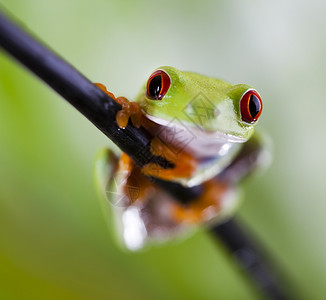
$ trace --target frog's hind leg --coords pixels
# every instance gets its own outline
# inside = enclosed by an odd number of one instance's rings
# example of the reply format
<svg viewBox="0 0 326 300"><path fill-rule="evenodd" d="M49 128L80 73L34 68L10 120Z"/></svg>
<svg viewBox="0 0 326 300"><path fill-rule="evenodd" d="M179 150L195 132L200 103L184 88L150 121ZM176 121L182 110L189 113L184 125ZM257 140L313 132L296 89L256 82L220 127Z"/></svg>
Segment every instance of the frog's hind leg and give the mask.
<svg viewBox="0 0 326 300"><path fill-rule="evenodd" d="M100 193L102 205L106 213L106 218L109 223L110 228L115 227L117 233L115 236L119 245L130 250L136 250L140 249L151 241L161 241L165 240L181 231L183 227L172 218L172 211L174 201L170 195L158 188L142 173L140 168L134 164L130 157L124 154L119 158L114 152L108 149L104 149L98 154L95 166L95 178L98 192Z"/></svg>
<svg viewBox="0 0 326 300"><path fill-rule="evenodd" d="M138 168L129 156L123 153L119 158L112 149L102 149L97 156L94 171L96 186L101 198L104 198L111 206L118 207L125 207L130 205L143 196L148 184L142 177L140 179Z"/></svg>
<svg viewBox="0 0 326 300"><path fill-rule="evenodd" d="M109 229L114 231L113 236L118 245L124 245L130 249L139 248L143 243L147 236L139 214L139 209L133 206L132 202L136 203L139 192L137 188L133 189L136 183L129 178L133 168L133 163L129 157L125 155L118 156L110 149L102 149L96 156L94 171L94 176L97 192L99 195L100 201Z"/></svg>
<svg viewBox="0 0 326 300"><path fill-rule="evenodd" d="M231 163L217 176L203 183L203 193L198 200L192 202L184 206L176 203L173 215L177 221L191 223L201 223L209 221L220 222L230 217L236 209L239 203L239 197L237 187L237 183L253 172L264 163L269 153L266 146L266 142L259 134L255 134L247 143L245 143L240 151Z"/></svg>

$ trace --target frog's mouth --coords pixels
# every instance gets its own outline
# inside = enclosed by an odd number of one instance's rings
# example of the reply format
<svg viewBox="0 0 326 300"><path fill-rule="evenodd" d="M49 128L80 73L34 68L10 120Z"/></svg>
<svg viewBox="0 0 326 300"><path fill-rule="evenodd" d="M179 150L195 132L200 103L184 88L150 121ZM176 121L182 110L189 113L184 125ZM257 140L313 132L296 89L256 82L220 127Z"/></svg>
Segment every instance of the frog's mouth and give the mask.
<svg viewBox="0 0 326 300"><path fill-rule="evenodd" d="M183 131L185 136L187 135L191 135L196 138L200 141L205 141L209 140L214 143L214 142L223 143L227 142L236 143L243 143L247 141L247 138L240 137L233 134L226 133L219 131L212 131L201 128L197 126L192 123L180 120L176 118L169 120L164 119L150 115L143 111L142 111L146 118L159 125L166 127L170 129L174 128L180 131Z"/></svg>

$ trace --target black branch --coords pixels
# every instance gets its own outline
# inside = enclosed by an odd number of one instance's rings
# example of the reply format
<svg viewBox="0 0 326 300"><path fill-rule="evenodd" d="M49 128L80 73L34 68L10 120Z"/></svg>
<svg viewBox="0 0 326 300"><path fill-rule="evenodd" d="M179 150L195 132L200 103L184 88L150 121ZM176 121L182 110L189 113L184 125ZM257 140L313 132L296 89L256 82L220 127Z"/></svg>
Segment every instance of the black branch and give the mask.
<svg viewBox="0 0 326 300"><path fill-rule="evenodd" d="M151 136L142 128L136 129L129 123L125 129L120 129L115 121L116 113L121 109L119 105L67 62L14 23L0 11L0 45L4 50L41 79L71 104L124 152L130 156L140 167L150 162L154 162L166 168L170 163L161 157L152 155L150 148ZM249 247L257 259L256 268L260 269L260 273L250 271L246 273L252 278L256 286L260 290L270 299L289 299L283 296L279 283L274 280L262 281L261 278L274 278L273 272L264 265L262 256L248 237L244 238L242 231L231 221L211 229L214 237L219 237L232 253L238 250L239 245L233 242L235 238L242 242L242 248ZM179 184L152 178L155 183L174 196L178 202L185 204L199 196L201 192L201 187L187 188ZM239 264L243 266L246 262L239 256Z"/></svg>

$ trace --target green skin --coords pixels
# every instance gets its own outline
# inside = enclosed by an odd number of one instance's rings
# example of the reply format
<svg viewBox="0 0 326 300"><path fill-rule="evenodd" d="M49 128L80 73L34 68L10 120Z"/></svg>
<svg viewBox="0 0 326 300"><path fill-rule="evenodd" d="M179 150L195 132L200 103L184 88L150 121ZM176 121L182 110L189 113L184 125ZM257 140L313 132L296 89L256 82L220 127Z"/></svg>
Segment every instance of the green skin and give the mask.
<svg viewBox="0 0 326 300"><path fill-rule="evenodd" d="M162 100L151 100L146 95L146 85L144 85L140 93L135 100L140 106L145 115L155 117L168 122L175 118L177 118L191 127L199 126L203 129L209 132L217 132L228 137L237 139L243 143L250 138L253 133L257 122L250 124L241 120L240 109L239 103L242 95L248 90L254 89L248 85L244 84L233 85L225 81L190 72L186 72L180 71L172 67L165 66L157 69L165 71L170 76L171 82L170 87ZM193 120L191 122L188 117L191 112L193 100L200 94L204 96L210 102L217 112L214 117L206 118L199 123Z"/></svg>

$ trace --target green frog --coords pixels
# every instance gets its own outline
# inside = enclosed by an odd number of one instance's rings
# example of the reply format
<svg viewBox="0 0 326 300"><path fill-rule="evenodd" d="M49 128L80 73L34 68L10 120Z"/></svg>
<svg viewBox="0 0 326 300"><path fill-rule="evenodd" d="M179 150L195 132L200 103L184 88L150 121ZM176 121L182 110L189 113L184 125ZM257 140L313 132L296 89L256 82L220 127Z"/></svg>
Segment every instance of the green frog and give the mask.
<svg viewBox="0 0 326 300"><path fill-rule="evenodd" d="M266 148L261 134L254 131L261 115L263 106L260 94L251 86L244 84L232 84L223 80L209 77L191 72L184 72L172 67L164 66L153 71L133 103L123 97L116 97L101 84L95 84L122 106L115 119L122 131L131 119L131 125L138 128L142 126L152 135L151 148L152 155L161 156L171 163L171 167L165 168L154 163L149 163L141 168L134 163L125 153L117 154L111 149L103 149L97 157L95 168L96 183L103 199L106 199L113 211L119 238L128 249L136 250L154 242L166 241L177 236L184 236L199 224L208 224L224 221L232 215L239 203L238 186L242 179L262 164ZM151 179L152 177L175 182L189 188L202 187L202 193L195 199L186 204L181 204L169 194L155 185Z"/></svg>

